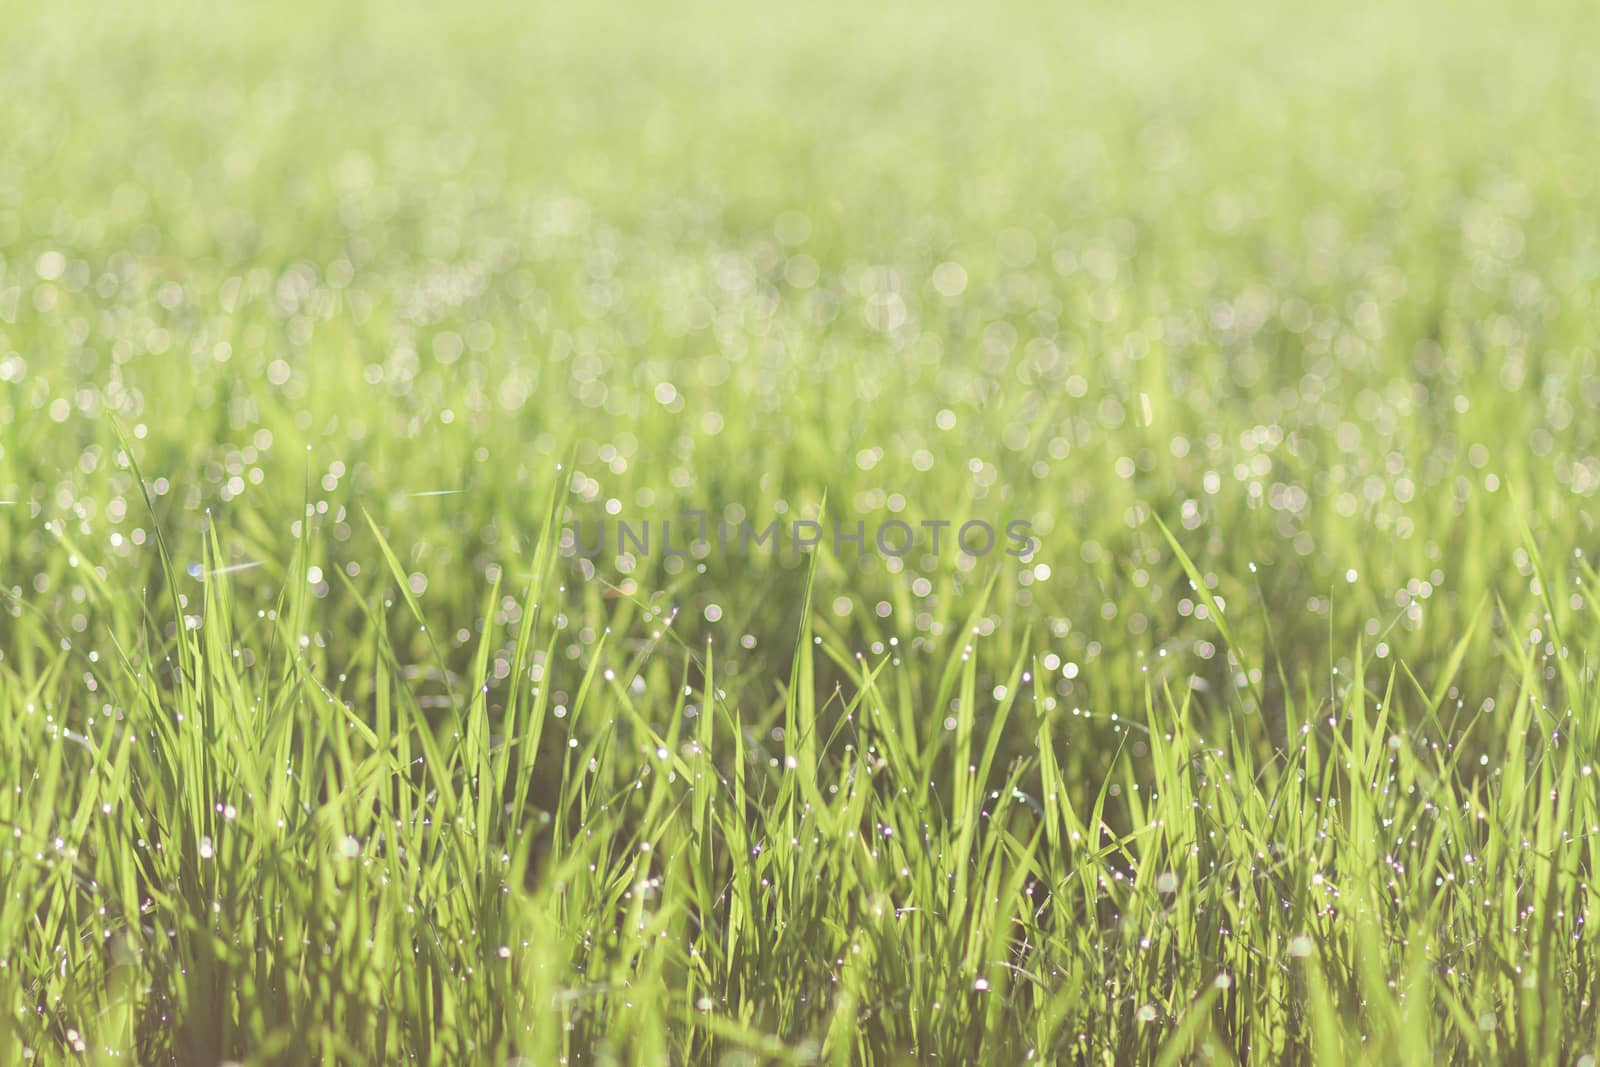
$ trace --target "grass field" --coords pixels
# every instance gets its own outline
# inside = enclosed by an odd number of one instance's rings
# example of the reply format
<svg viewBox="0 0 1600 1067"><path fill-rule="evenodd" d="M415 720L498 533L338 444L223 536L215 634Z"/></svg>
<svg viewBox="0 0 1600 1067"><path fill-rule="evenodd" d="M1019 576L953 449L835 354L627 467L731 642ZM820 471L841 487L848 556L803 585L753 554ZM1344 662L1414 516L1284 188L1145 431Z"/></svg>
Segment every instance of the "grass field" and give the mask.
<svg viewBox="0 0 1600 1067"><path fill-rule="evenodd" d="M1574 3L1282 6L1243 0L1123 5L584 6L178 5L0 5L0 1063L1020 1064L1024 1063L1593 1063L1600 1029L1595 877L1600 866L1600 534L1600 144L1600 12ZM693 510L716 528L829 531L811 549L617 543L617 523L655 529ZM993 552L963 552L963 523L1003 531ZM902 555L872 537L895 522L920 538ZM1032 552L1003 552L1008 523L1025 523Z"/></svg>

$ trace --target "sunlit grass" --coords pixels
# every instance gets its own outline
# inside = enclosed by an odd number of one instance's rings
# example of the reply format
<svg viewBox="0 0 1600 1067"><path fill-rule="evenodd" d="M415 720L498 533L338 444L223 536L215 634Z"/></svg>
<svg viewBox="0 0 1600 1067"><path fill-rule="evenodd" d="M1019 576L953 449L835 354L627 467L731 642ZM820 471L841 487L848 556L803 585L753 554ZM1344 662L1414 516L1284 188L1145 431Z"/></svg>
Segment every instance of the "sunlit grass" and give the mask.
<svg viewBox="0 0 1600 1067"><path fill-rule="evenodd" d="M1561 4L1284 13L1243 2L1064 12L1019 1L996 9L554 10L259 9L11 12L0 53L0 836L0 1063L607 1063L1592 1062L1599 1031L1590 881L1600 856L1596 493L1600 491L1600 350L1591 303L1600 268L1593 13ZM689 508L726 523L1030 522L1036 553L884 552L581 552L574 528L677 520Z"/></svg>

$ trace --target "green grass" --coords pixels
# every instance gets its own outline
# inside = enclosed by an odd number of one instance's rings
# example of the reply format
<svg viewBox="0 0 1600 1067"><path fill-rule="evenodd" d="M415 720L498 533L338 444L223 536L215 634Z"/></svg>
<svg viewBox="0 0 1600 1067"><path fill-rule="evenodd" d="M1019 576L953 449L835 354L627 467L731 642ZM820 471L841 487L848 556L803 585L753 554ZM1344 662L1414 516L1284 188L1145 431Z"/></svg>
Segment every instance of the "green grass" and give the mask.
<svg viewBox="0 0 1600 1067"><path fill-rule="evenodd" d="M0 7L0 887L0 1063L254 1063L1593 1063L1600 1030L1592 880L1600 863L1600 581L1594 563L1600 480L1596 12L1571 3L1286 9L1246 0L1070 8L1008 0L996 6L586 7L238 6ZM605 518L657 523L691 507L726 521L1031 521L1034 556L838 553L580 556L561 531Z"/></svg>

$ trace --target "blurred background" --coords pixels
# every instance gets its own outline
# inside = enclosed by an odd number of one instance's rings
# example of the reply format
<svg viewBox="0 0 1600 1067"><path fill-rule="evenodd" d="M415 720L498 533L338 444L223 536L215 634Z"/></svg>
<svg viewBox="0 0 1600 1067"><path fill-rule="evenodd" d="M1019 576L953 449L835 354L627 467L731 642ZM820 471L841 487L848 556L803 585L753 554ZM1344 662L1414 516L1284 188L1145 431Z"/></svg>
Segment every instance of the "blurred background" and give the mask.
<svg viewBox="0 0 1600 1067"><path fill-rule="evenodd" d="M470 7L150 4L127 10L12 7L0 58L0 500L4 583L70 634L96 627L60 533L120 588L154 587L156 521L182 567L198 567L209 514L245 603L267 605L285 582L289 540L313 530L321 655L336 668L356 591L383 585L362 509L394 540L420 599L446 634L476 628L491 577L521 581L552 481L571 476L565 520L662 520L692 506L733 522L829 514L844 521L1028 518L1042 545L1032 561L823 559L817 581L823 623L853 647L938 646L1000 569L980 626L1014 645L1031 626L1063 701L1086 708L1129 700L1146 675L1207 691L1239 681L1151 515L1174 529L1252 647L1272 643L1303 671L1337 666L1329 634L1422 661L1450 647L1488 596L1529 586L1522 520L1563 559L1593 540L1600 385L1591 302L1600 261L1592 144L1600 87L1586 51L1596 13L1567 4L1289 7L1228 0L1202 5L832 5L784 11L710 4ZM586 640L602 621L631 626L633 603L680 610L686 640L721 639L753 677L786 669L804 573L792 564L651 557L565 561ZM154 517L115 454L119 423L153 489ZM1495 678L1467 666L1472 696L1493 696Z"/></svg>

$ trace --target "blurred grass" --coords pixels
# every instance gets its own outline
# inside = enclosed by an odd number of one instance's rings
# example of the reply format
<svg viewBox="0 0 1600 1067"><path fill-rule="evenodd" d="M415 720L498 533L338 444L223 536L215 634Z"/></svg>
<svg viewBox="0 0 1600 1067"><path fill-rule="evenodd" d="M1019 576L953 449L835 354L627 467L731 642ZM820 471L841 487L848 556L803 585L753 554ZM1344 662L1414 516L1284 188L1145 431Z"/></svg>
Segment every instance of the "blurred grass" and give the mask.
<svg viewBox="0 0 1600 1067"><path fill-rule="evenodd" d="M1205 5L735 8L312 6L8 7L0 70L0 587L0 829L0 995L18 1043L41 1055L174 1061L528 1057L532 1062L1279 1059L1577 1059L1597 1032L1586 934L1592 805L1597 360L1594 12L1574 4L1279 7L1227 0ZM614 503L623 519L659 521L692 506L728 517L1032 521L1035 558L579 559L554 533Z"/></svg>

